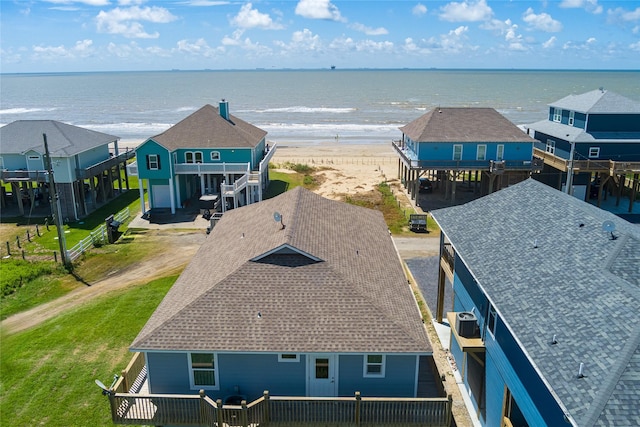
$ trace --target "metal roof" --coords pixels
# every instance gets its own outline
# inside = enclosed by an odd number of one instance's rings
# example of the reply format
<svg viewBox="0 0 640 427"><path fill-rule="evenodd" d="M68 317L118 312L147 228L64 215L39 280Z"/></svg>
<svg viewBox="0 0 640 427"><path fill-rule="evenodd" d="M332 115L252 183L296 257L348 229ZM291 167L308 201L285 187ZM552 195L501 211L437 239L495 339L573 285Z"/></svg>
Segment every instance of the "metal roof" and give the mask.
<svg viewBox="0 0 640 427"><path fill-rule="evenodd" d="M24 154L32 150L44 155L44 143L43 134L47 135L47 141L51 155L57 157L70 157L97 147L103 146L118 141L119 137L52 120L18 120L0 128L0 154Z"/></svg>
<svg viewBox="0 0 640 427"><path fill-rule="evenodd" d="M577 95L572 94L550 104L548 106L589 114L636 114L640 113L640 102L628 98L611 91L600 89Z"/></svg>

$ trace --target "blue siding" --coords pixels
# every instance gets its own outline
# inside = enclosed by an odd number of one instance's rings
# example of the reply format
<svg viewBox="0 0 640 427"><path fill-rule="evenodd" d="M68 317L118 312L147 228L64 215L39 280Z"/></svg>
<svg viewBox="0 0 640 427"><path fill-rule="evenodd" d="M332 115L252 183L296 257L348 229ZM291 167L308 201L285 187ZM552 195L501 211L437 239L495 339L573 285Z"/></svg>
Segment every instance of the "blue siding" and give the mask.
<svg viewBox="0 0 640 427"><path fill-rule="evenodd" d="M640 132L640 114L589 114L588 125L587 131L592 132L609 132L613 131L620 132Z"/></svg>
<svg viewBox="0 0 640 427"><path fill-rule="evenodd" d="M475 314L478 319L481 331L483 330L484 321L488 308L488 300L477 284L466 266L456 255L454 274L454 282L453 287L456 300L460 301L461 305L460 310L457 306L454 311L470 311L475 307Z"/></svg>
<svg viewBox="0 0 640 427"><path fill-rule="evenodd" d="M79 154L78 153L77 160L79 168L86 168L93 165L98 163L109 159L110 157L109 149L108 145L102 145L104 146L97 147Z"/></svg>
<svg viewBox="0 0 640 427"><path fill-rule="evenodd" d="M573 126L578 128L585 129L586 122L586 118L587 118L586 114L582 113L575 112L574 119L574 124Z"/></svg>
<svg viewBox="0 0 640 427"><path fill-rule="evenodd" d="M341 355L338 364L339 368L338 381L339 388L338 392L339 396L353 396L356 391L360 391L362 396L377 397L415 397L417 355L386 355L385 378L367 378L363 376L364 355Z"/></svg>
<svg viewBox="0 0 640 427"><path fill-rule="evenodd" d="M177 163L186 163L186 152L201 152L203 157L203 163L210 163L214 164L225 163L248 163L252 161L252 149L239 148L237 149L200 148L192 149L187 148L183 149L179 149L174 152L177 154ZM220 160L211 160L211 152L220 152Z"/></svg>
<svg viewBox="0 0 640 427"><path fill-rule="evenodd" d="M188 361L186 353L160 353L150 352L145 354L148 367L150 392L160 394L164 393L173 394L196 394L198 393L190 388L190 375L188 367Z"/></svg>
<svg viewBox="0 0 640 427"><path fill-rule="evenodd" d="M250 402L262 396L264 391L268 389L271 395L298 396L305 396L306 390L306 358L301 354L299 362L278 362L278 354L218 354L220 389L220 395L224 397L236 393L234 389L237 385L240 394L245 396Z"/></svg>
<svg viewBox="0 0 640 427"><path fill-rule="evenodd" d="M438 160L449 161L453 161L453 155L454 145L463 145L462 161L475 161L477 158L477 149L478 145L486 145L486 150L485 160L488 161L492 160L497 160L497 148L499 144L504 146L503 160L512 161L528 161L532 159L533 143L526 142L520 143L488 142L490 143L440 143L426 142L408 146L418 155L418 160L429 161Z"/></svg>
<svg viewBox="0 0 640 427"><path fill-rule="evenodd" d="M26 155L14 154L2 154L3 162L3 166L5 169L12 170L27 169L27 160Z"/></svg>
<svg viewBox="0 0 640 427"><path fill-rule="evenodd" d="M148 140L136 149L136 155L139 179L170 179L172 167L170 162L172 161L171 157L166 149L152 140ZM146 159L148 154L155 154L159 156L160 160L160 170L149 170L147 167L147 163Z"/></svg>

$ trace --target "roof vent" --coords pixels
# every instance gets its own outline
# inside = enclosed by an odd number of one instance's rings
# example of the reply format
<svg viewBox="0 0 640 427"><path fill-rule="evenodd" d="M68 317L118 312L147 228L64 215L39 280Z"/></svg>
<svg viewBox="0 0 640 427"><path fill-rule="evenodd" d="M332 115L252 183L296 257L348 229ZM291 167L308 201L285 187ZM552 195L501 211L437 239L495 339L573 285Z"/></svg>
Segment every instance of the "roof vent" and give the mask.
<svg viewBox="0 0 640 427"><path fill-rule="evenodd" d="M229 103L224 98L220 101L219 106L219 113L221 117L228 121L229 119Z"/></svg>

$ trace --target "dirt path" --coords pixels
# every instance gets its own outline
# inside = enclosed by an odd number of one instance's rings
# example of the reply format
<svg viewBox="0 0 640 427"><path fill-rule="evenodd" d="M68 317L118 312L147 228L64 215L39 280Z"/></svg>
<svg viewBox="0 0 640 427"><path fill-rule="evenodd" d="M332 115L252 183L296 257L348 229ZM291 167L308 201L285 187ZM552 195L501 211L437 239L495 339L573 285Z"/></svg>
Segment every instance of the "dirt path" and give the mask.
<svg viewBox="0 0 640 427"><path fill-rule="evenodd" d="M136 265L120 270L106 278L96 282L87 287L79 288L57 299L9 317L0 323L4 333L16 333L38 325L62 313L85 304L86 302L113 291L146 283L157 278L180 273L207 237L201 230L196 232L187 232L160 234L147 237L158 241L158 246L166 249Z"/></svg>

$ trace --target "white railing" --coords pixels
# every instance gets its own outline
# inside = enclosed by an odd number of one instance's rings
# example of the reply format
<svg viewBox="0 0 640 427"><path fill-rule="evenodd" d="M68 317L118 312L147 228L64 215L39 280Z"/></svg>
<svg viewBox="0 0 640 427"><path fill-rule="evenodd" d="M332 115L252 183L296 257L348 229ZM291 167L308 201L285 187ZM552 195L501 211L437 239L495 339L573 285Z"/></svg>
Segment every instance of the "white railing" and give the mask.
<svg viewBox="0 0 640 427"><path fill-rule="evenodd" d="M218 173L222 174L227 173L246 173L249 168L249 163L218 163L214 164L208 163L178 163L174 165L174 172L177 174L190 174L213 173Z"/></svg>
<svg viewBox="0 0 640 427"><path fill-rule="evenodd" d="M103 224L91 231L89 236L82 240L72 248L67 250L67 256L70 261L73 261L97 243L106 241L106 224ZM114 220L123 223L129 218L129 208L126 208L114 215Z"/></svg>
<svg viewBox="0 0 640 427"><path fill-rule="evenodd" d="M250 174L245 174L240 178L236 180L233 184L221 184L221 191L222 195L226 195L237 194L238 192L246 187L248 180L248 175Z"/></svg>

